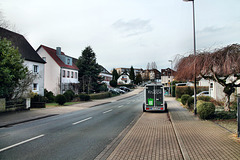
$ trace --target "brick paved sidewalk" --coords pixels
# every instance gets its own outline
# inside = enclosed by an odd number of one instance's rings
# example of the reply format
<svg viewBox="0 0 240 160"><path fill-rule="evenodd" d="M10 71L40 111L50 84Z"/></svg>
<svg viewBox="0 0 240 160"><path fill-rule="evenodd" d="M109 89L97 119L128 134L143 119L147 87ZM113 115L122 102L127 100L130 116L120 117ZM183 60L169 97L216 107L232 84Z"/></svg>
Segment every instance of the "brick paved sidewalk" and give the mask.
<svg viewBox="0 0 240 160"><path fill-rule="evenodd" d="M202 121L197 118L191 113L184 108L180 107L180 103L176 101L172 98L167 98L169 109L169 111L172 121L174 127L180 143L180 145L182 148L185 159L225 159L232 160L236 159L240 159L240 144L229 137L231 137L231 133L209 121Z"/></svg>
<svg viewBox="0 0 240 160"><path fill-rule="evenodd" d="M208 159L230 159L228 160L240 159L240 144L230 138L231 134L227 131L211 122L207 121L201 121L191 113L185 109L181 107L180 103L173 98L166 98L168 105L171 122L168 118L167 113L154 113L148 112L144 113L133 127L123 139L108 158L110 160L126 159L130 160L149 159L153 160L178 159L199 159L203 160Z"/></svg>

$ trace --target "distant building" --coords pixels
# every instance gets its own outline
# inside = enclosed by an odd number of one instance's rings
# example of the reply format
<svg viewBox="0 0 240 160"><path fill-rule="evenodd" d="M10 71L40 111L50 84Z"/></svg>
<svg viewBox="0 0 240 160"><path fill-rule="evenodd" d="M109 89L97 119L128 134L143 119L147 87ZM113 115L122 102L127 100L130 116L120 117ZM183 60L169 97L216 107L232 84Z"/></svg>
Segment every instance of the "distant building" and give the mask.
<svg viewBox="0 0 240 160"><path fill-rule="evenodd" d="M155 81L160 81L161 79L161 72L156 69L149 69L145 70L142 70L141 73L142 79L145 81L150 81L148 80Z"/></svg>
<svg viewBox="0 0 240 160"><path fill-rule="evenodd" d="M45 78L45 87L48 91L52 91L55 95L64 93L66 90L70 89L77 93L78 92L78 88L77 86L79 82L78 79L78 67L72 62L74 61L72 57L66 55L62 52L60 47L57 47L56 50L46 46L42 45L37 49L38 54L47 62L45 66L45 72L44 70Z"/></svg>
<svg viewBox="0 0 240 160"><path fill-rule="evenodd" d="M167 69L161 69L161 81L164 86L166 86L170 87L170 83L174 80L174 77L175 71L169 68L165 68Z"/></svg>
<svg viewBox="0 0 240 160"><path fill-rule="evenodd" d="M23 35L16 33L0 27L0 36L1 38L5 38L10 41L11 41L13 46L17 48L18 48L19 52L24 60L24 64L27 66L29 71L30 71L37 76L36 77L33 82L31 86L28 87L33 91L31 92L33 92L38 94L44 96L44 64L46 63L38 54L29 43L25 38Z"/></svg>
<svg viewBox="0 0 240 160"><path fill-rule="evenodd" d="M131 81L128 75L127 74L123 74L118 78L117 82L119 85L124 84L130 84L131 82Z"/></svg>
<svg viewBox="0 0 240 160"><path fill-rule="evenodd" d="M99 75L99 76L103 78L103 81L101 81L109 86L110 84L111 79L112 81L112 74L106 69L102 66L101 67L102 69Z"/></svg>
<svg viewBox="0 0 240 160"><path fill-rule="evenodd" d="M125 74L129 74L130 70L130 68L115 68L115 69L119 75ZM143 69L138 69L134 68L134 70L135 76L139 74L141 74L141 73Z"/></svg>

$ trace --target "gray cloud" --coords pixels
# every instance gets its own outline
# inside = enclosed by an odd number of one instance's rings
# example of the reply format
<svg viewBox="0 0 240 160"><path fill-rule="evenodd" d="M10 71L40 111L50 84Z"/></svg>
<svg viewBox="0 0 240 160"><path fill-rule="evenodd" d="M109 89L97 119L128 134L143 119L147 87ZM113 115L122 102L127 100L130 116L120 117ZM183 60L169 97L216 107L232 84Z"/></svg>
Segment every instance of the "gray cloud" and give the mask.
<svg viewBox="0 0 240 160"><path fill-rule="evenodd" d="M118 20L114 23L112 24L113 28L117 29L119 31L124 34L124 35L128 37L129 36L133 36L141 34L152 31L152 28L150 24L150 20L132 19L134 20L125 21L121 19Z"/></svg>

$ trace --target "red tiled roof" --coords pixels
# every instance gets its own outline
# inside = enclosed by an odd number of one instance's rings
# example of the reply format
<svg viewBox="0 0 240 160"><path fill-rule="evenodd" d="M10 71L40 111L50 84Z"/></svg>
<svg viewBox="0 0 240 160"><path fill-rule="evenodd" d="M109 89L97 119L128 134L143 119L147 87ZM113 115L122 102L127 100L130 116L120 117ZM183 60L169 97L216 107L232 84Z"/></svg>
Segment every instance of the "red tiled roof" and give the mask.
<svg viewBox="0 0 240 160"><path fill-rule="evenodd" d="M56 52L56 50L43 45L42 45L38 48L43 47L46 51L56 62L60 67L71 69L78 70L78 68L73 62L72 64L74 65L70 66L72 65L67 65L63 62L62 61L57 55ZM64 52L61 52L62 55L65 55Z"/></svg>

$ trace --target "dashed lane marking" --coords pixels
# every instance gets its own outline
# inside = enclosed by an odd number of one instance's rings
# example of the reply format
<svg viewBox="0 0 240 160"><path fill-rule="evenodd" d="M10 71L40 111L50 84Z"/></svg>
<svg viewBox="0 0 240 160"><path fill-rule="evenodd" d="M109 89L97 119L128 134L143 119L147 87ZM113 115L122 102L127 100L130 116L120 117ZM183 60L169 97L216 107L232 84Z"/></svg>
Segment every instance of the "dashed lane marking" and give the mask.
<svg viewBox="0 0 240 160"><path fill-rule="evenodd" d="M4 148L0 149L0 152L3 152L4 151L12 148L23 144L34 140L40 138L44 136L44 134L37 136L26 140L15 144Z"/></svg>
<svg viewBox="0 0 240 160"><path fill-rule="evenodd" d="M71 124L74 125L75 125L86 121L92 119L92 117L88 117L88 118L78 121L74 123Z"/></svg>
<svg viewBox="0 0 240 160"><path fill-rule="evenodd" d="M108 110L102 113L104 114L112 111L112 109L111 109L109 110Z"/></svg>

